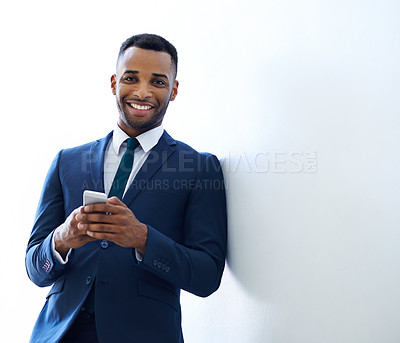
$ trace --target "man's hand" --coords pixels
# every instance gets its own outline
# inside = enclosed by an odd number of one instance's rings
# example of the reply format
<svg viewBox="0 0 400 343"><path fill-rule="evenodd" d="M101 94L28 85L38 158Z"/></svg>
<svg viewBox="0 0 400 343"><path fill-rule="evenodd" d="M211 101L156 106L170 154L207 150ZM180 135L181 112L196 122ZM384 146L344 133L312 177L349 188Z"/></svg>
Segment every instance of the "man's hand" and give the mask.
<svg viewBox="0 0 400 343"><path fill-rule="evenodd" d="M144 256L146 248L148 229L146 225L138 221L130 209L121 201L116 197L112 197L104 204L95 204L84 206L82 210L75 215L78 229L85 233L93 239L100 240L106 240L111 241L123 247L135 248L140 254Z"/></svg>
<svg viewBox="0 0 400 343"><path fill-rule="evenodd" d="M61 225L55 230L54 235L55 249L62 257L64 259L70 249L75 249L80 247L90 241L94 241L95 239L87 235L86 231L78 228L78 222L75 218L77 214L82 212L83 208L81 207L74 210L68 217L62 225Z"/></svg>

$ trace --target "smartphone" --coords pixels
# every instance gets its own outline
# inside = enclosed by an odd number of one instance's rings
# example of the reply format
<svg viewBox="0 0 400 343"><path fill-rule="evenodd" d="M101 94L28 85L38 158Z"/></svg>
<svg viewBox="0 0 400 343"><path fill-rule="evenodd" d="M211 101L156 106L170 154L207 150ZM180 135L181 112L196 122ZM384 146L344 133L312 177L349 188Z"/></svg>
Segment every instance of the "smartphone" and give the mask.
<svg viewBox="0 0 400 343"><path fill-rule="evenodd" d="M83 203L84 207L86 205L100 203L106 203L107 201L107 195L104 193L94 191L86 190L85 190L83 194Z"/></svg>

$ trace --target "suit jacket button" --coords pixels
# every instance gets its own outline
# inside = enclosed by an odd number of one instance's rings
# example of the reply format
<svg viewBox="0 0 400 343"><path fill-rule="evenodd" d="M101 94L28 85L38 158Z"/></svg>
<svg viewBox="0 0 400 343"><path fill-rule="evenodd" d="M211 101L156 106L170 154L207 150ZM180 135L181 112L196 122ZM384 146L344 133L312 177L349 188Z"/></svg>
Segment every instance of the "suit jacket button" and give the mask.
<svg viewBox="0 0 400 343"><path fill-rule="evenodd" d="M157 266L158 261L155 259L153 261L153 266Z"/></svg>
<svg viewBox="0 0 400 343"><path fill-rule="evenodd" d="M170 267L168 265L165 269L165 272L169 273L168 272L170 271Z"/></svg>
<svg viewBox="0 0 400 343"><path fill-rule="evenodd" d="M105 240L103 240L100 242L100 246L104 249L108 248L109 244L109 242Z"/></svg>
<svg viewBox="0 0 400 343"><path fill-rule="evenodd" d="M89 285L91 282L91 276L88 276L86 280L86 284Z"/></svg>
<svg viewBox="0 0 400 343"><path fill-rule="evenodd" d="M161 262L158 262L157 267L160 268L161 268L162 264Z"/></svg>

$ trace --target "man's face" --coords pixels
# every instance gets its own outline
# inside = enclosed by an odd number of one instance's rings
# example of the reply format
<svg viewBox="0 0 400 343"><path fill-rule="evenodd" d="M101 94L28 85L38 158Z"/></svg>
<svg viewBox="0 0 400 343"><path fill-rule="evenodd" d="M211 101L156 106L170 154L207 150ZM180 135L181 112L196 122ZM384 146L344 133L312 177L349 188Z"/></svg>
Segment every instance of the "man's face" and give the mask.
<svg viewBox="0 0 400 343"><path fill-rule="evenodd" d="M177 94L178 83L175 79L175 71L169 53L143 49L135 47L131 47L126 50L119 60L117 67L117 73L111 77L111 86L113 94L116 95L117 106L119 111L118 125L130 136L136 136L161 124L170 101L174 100Z"/></svg>

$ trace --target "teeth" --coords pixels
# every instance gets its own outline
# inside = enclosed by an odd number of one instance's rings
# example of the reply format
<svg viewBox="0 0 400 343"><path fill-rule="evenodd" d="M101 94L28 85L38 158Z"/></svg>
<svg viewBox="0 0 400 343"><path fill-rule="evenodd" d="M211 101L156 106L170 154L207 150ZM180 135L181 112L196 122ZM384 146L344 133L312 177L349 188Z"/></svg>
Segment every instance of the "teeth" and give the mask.
<svg viewBox="0 0 400 343"><path fill-rule="evenodd" d="M151 109L151 106L145 106L139 105L132 103L130 103L130 106L133 108L140 110L147 110Z"/></svg>

